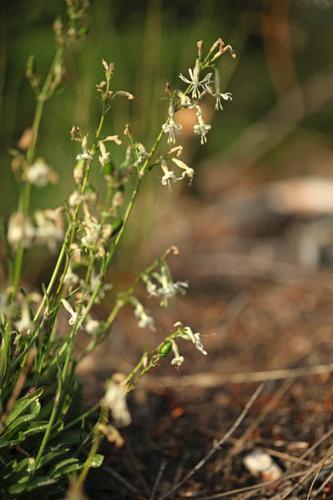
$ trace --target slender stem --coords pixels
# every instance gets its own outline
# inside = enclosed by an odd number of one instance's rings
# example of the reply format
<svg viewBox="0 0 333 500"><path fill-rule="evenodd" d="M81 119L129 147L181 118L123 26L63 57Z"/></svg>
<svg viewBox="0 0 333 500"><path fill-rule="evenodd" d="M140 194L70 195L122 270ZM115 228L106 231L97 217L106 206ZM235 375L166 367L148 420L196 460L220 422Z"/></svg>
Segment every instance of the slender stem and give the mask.
<svg viewBox="0 0 333 500"><path fill-rule="evenodd" d="M139 361L126 378L124 383L127 393L134 389L137 382L148 372L153 368L158 365L161 358L160 351L163 346L168 341L172 341L179 336L179 329L169 335L155 348L150 356L148 363L143 354Z"/></svg>
<svg viewBox="0 0 333 500"><path fill-rule="evenodd" d="M41 303L34 317L34 321L37 321L43 309L47 298L51 293L56 281L62 265L67 250L73 242L76 230L76 223L80 208L79 204L75 210L70 224L68 228L54 269ZM98 143L98 139L102 131L107 111L104 103L103 105L102 112L96 134L96 141L92 147L92 156L97 151ZM87 164L84 178L80 190L80 194L84 194L88 180L90 169L90 164ZM62 277L60 280L56 293L59 294L63 285L64 278L68 269L69 263L69 259L62 273ZM110 81L107 81L107 92L109 89Z"/></svg>
<svg viewBox="0 0 333 500"><path fill-rule="evenodd" d="M26 158L28 166L33 162L35 155L37 141L42 117L46 101L49 96L50 88L52 81L53 73L54 69L60 61L63 55L63 47L58 47L51 66L41 91L38 97L32 127L32 140L28 150ZM15 257L14 268L12 280L12 298L16 295L19 286L22 269L24 250L24 243L22 240L18 246ZM31 195L31 186L30 182L26 181L21 192L18 207L18 211L25 216L28 214Z"/></svg>
<svg viewBox="0 0 333 500"><path fill-rule="evenodd" d="M134 187L132 191L130 200L127 206L121 228L117 234L112 246L101 267L101 278L92 295L76 327L75 326L76 331L81 327L91 310L102 287L104 277L113 258L121 240L125 229L127 227L128 221L137 197L141 183L148 169L149 163L155 152L163 136L163 130L161 129L145 161L139 174L136 179Z"/></svg>
<svg viewBox="0 0 333 500"><path fill-rule="evenodd" d="M74 426L79 422L83 420L95 412L98 408L100 404L99 402L90 408L88 410L78 417L77 417L68 424L64 426L63 431L66 431L70 428Z"/></svg>
<svg viewBox="0 0 333 500"><path fill-rule="evenodd" d="M109 330L121 309L125 306L125 302L121 299L117 299L115 304L107 318L101 326L101 330L97 334L91 341L85 349L79 358L78 363L96 348L96 346L100 344L104 338L108 330Z"/></svg>
<svg viewBox="0 0 333 500"><path fill-rule="evenodd" d="M97 422L94 427L93 432L93 439L92 444L82 470L78 479L76 483L77 486L82 486L87 476L89 471L92 466L94 458L98 450L100 442L102 438L102 434L98 427L102 423L107 422L107 410L102 407L101 409L100 416Z"/></svg>
<svg viewBox="0 0 333 500"><path fill-rule="evenodd" d="M124 296L129 296L133 293L135 288L143 275L151 273L154 269L160 265L161 261L167 257L172 251L173 247L170 247L158 258L151 264L147 267L144 270L137 278L131 287L127 288L125 292L121 292L118 296L112 309L109 315L101 327L97 335L88 345L84 351L79 358L78 361L79 362L87 355L94 350L97 345L102 342L105 335L113 323L121 309L125 306L127 302Z"/></svg>
<svg viewBox="0 0 333 500"><path fill-rule="evenodd" d="M59 378L58 383L57 391L56 393L52 410L49 421L38 452L36 459L34 464L33 473L38 469L39 463L44 451L45 447L47 443L54 423L57 413L59 407L62 389L62 384Z"/></svg>
<svg viewBox="0 0 333 500"><path fill-rule="evenodd" d="M149 164L159 145L162 139L163 135L163 130L161 129L147 157L137 178L132 192L130 201L129 202L124 216L123 223L115 239L112 247L110 251L103 264L102 271L104 273L106 272L113 258L128 222L131 213L138 194L141 183L147 171Z"/></svg>

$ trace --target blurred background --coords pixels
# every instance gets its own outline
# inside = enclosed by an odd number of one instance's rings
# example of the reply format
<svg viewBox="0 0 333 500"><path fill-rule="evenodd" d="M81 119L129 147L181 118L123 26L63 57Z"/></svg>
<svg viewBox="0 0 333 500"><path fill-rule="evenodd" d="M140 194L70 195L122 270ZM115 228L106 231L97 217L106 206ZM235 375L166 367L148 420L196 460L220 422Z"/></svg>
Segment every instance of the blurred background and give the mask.
<svg viewBox="0 0 333 500"><path fill-rule="evenodd" d="M114 89L127 90L135 95L135 101L117 100L107 123L107 133L120 134L129 121L135 139L149 146L166 115L166 103L163 99L165 83L180 85L178 74L193 65L196 53L196 40L203 39L207 48L220 36L234 47L238 59L223 57L220 64L223 91L232 91L234 101L225 103L224 111L218 113L207 103L205 113L213 127L206 145L202 148L193 133L192 118L185 113L177 118L184 124L180 140L185 145L185 160L197 171L192 188L175 186L172 192L160 185L160 173L153 173L139 204L127 242L128 249L136 249L137 260L128 259L126 251L120 254L125 268L130 270L145 264L172 243L179 244L185 253L188 270L201 276L214 273L213 253L222 274L239 268L236 261L229 262L235 252L257 259L248 263L249 273L256 274L258 265L268 266L276 260L314 268L330 265L333 258L332 217L333 213L332 140L333 105L332 24L333 4L332 0L258 0L250 2L206 0L202 2L147 0L119 1L95 0L89 9L89 35L67 54L64 87L47 104L42 123L37 155L42 157L59 173L59 185L34 190L32 208L53 207L63 203L73 188L72 167L77 147L69 138L69 131L74 124L84 131L93 133L100 112L95 85L102 79L102 58L115 63ZM24 76L26 63L30 54L34 54L38 73L45 75L54 50L52 24L57 15L65 13L63 1L18 0L1 4L0 93L1 136L0 141L1 196L0 201L1 216L4 221L17 205L18 187L11 171L9 150L16 145L23 132L31 123L35 105L32 92ZM47 279L49 259L43 250L28 256L38 279ZM188 253L202 255L191 263Z"/></svg>
<svg viewBox="0 0 333 500"><path fill-rule="evenodd" d="M325 177L331 190L332 150L331 126L333 117L332 98L333 89L332 58L332 16L333 4L331 0L268 0L245 2L241 0L206 0L202 2L147 0L119 1L95 0L90 7L90 32L87 38L67 56L64 88L47 105L43 121L38 152L60 175L61 182L58 186L34 191L33 207L55 206L64 201L72 188L72 168L76 147L69 139L69 131L73 124L93 132L99 112L95 86L102 76L101 58L115 62L114 87L131 91L136 97L132 103L118 101L110 116L108 126L111 133L121 133L125 124L130 121L136 139L149 145L166 113L163 97L165 82L179 85L178 72L185 72L194 61L196 40L203 39L207 47L220 35L235 48L238 57L236 61L226 57L221 61L222 87L233 93L233 103L227 103L222 114L207 108L208 119L214 126L207 145L201 148L192 134L191 120L184 116L182 140L185 144L186 158L197 171L194 188L185 195L221 201L227 198L240 208L235 195L256 192L264 183L293 177L308 176ZM39 73L45 74L52 57L54 46L51 26L56 16L64 12L63 1L18 0L1 4L0 101L1 130L0 143L1 195L0 199L1 213L5 218L17 205L17 187L10 169L9 149L15 146L25 128L31 124L34 108L33 94L24 76L27 57L34 53ZM173 205L176 194L165 193L155 174L154 188L146 195L157 213L163 196ZM263 199L247 200L245 212L261 212ZM274 202L268 197L276 212L287 210L280 198L280 193L275 194ZM316 182L299 202L305 204L312 188L321 199L320 186ZM296 192L303 196L305 187L298 184ZM294 198L295 185L284 196ZM333 197L326 184L325 196ZM247 224L258 225L256 216ZM151 223L146 209L145 225ZM178 218L174 210L172 218Z"/></svg>
<svg viewBox="0 0 333 500"><path fill-rule="evenodd" d="M131 217L131 229L118 257L120 284L132 282L134 274L173 243L179 246L182 254L171 262L176 278L192 282L189 294L178 301L168 313L160 314L158 306L148 305L159 317L161 328L154 333L141 332L129 312L123 314L110 348L81 366L81 373L90 379L85 388L93 399L97 388L114 369L127 372L146 346L154 346L178 318L201 331L210 356L198 356L189 345L183 348L187 358L181 373L206 373L205 377L184 379L165 362L146 380L154 395L148 408L140 390L134 394L141 409L136 420L140 430L144 424L162 448L174 434L173 457L199 453L190 430L196 428L195 442L205 443L235 420L253 388L228 385L229 373L331 362L333 311L332 301L333 231L333 59L333 0L206 0L199 2L184 0L93 0L90 9L90 30L87 38L67 54L64 88L46 104L37 153L59 173L59 185L33 190L33 208L55 207L64 202L73 188L72 171L77 146L69 140L69 131L74 124L89 133L95 130L99 109L95 86L102 78L101 58L115 62L114 88L134 93L135 101L117 101L107 122L107 133L120 135L128 121L136 140L149 146L166 117L165 82L180 85L177 75L193 65L197 40L203 39L207 48L220 36L234 47L238 59L222 58L220 68L223 91L232 91L234 101L225 103L223 112L216 113L207 102L206 117L213 126L206 145L200 147L198 137L193 137L191 116L177 116L184 126L179 141L183 143L186 162L197 171L192 187L175 185L171 191L161 185L159 172L153 172L140 196L138 211ZM17 207L18 188L11 171L9 151L31 123L35 99L24 76L27 57L34 53L39 73L45 74L55 49L51 27L55 17L65 11L62 0L19 0L1 3L0 44L0 208L2 221ZM311 382L288 382L275 397L276 384L269 385L274 401L267 411L267 393L263 396L258 411L264 410L267 423L255 436L257 445L263 436L272 447L276 438L312 442L327 430L332 414L332 384L329 376L316 380L316 392ZM42 249L29 254L23 278L37 286L48 279L53 257ZM161 420L178 406L169 390L188 389L188 383L193 390L183 392L178 417ZM229 485L240 485L239 475Z"/></svg>
<svg viewBox="0 0 333 500"><path fill-rule="evenodd" d="M202 148L193 132L192 118L185 113L177 118L184 124L180 140L185 145L185 159L197 172L192 186L175 186L171 192L160 184L160 174L154 171L139 202L124 250L120 254L123 272L130 274L175 242L184 252L174 270L184 279L189 278L201 288L215 280L224 291L231 279L267 279L267 275L279 274L276 266L282 264L284 274L298 273L300 268L329 269L333 261L333 179L332 174L333 72L332 57L333 29L333 2L329 0L267 0L247 2L240 0L206 0L202 2L147 0L120 1L94 0L89 9L89 35L67 54L64 87L47 104L42 123L37 156L41 156L59 173L59 185L34 190L32 208L54 207L64 202L73 188L72 169L77 147L69 138L69 131L74 124L93 134L99 114L99 105L95 86L102 78L102 58L115 63L113 88L127 90L135 95L135 101L117 100L107 122L106 133L121 134L126 123L130 122L135 139L149 146L166 115L166 103L163 99L165 83L180 85L177 75L193 65L196 54L196 40L203 39L207 48L220 36L234 47L238 59L222 58L220 65L223 90L232 92L234 101L225 103L224 111L217 113L209 103L204 104L207 118L213 126L206 145ZM4 221L17 205L18 187L11 172L9 150L16 145L23 132L31 123L35 104L32 92L24 76L26 61L34 53L38 72L44 76L50 63L54 48L52 25L57 15L65 13L63 1L18 0L1 4L0 93L1 134L0 139L1 194L0 199L1 216ZM29 254L25 278L37 283L48 278L50 259L42 248ZM127 256L135 248L137 257L135 261Z"/></svg>
<svg viewBox="0 0 333 500"><path fill-rule="evenodd" d="M99 114L99 104L95 86L102 78L102 58L115 63L113 88L127 90L135 95L135 101L117 100L108 119L105 133L120 134L129 121L134 138L149 147L167 113L164 92L165 82L179 86L178 74L193 65L196 55L196 42L202 38L207 48L220 36L235 48L237 60L224 56L220 63L222 89L233 93L233 101L226 102L222 112L215 112L212 103L204 103L207 119L213 126L206 145L201 147L197 136L193 136L193 118L185 113L177 118L183 125L180 141L184 144L184 158L196 171L193 186L174 186L172 192L160 184L160 172L153 172L140 196L138 211L132 215L131 228L118 258L124 283L171 244L178 244L183 254L174 264L175 273L182 279L190 279L196 292L202 297L217 293L221 304L223 296L227 302L254 281L302 275L305 270L330 269L333 261L333 143L331 131L333 120L333 66L332 62L333 24L333 2L329 0L256 0L249 2L238 0L206 0L202 2L147 0L118 1L94 0L89 9L89 35L67 54L63 88L47 104L43 118L37 154L58 172L60 181L57 185L33 190L32 209L54 207L64 202L73 188L72 171L77 145L69 140L69 130L76 124L85 132L94 133ZM35 105L33 94L24 76L27 58L34 53L38 72L45 76L54 51L52 25L57 15L64 15L65 7L63 1L18 0L1 3L0 94L1 133L0 138L0 206L2 221L17 207L18 187L10 167L10 148L15 147L24 130L31 125ZM24 279L39 286L41 281L47 281L53 257L42 248L27 253ZM129 258L134 249L137 259Z"/></svg>

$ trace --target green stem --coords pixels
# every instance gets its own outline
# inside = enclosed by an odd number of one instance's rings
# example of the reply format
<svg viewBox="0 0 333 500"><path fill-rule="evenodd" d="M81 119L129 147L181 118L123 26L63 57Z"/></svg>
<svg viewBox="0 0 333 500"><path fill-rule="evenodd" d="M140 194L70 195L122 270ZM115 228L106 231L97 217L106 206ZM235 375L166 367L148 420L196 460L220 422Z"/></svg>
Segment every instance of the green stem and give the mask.
<svg viewBox="0 0 333 500"><path fill-rule="evenodd" d="M140 188L141 183L148 169L149 164L159 145L162 139L163 135L163 130L161 129L148 155L136 180L131 196L131 198L127 206L124 217L123 224L120 229L116 237L109 253L104 261L102 268L103 276L108 268L112 260L117 249L123 234L126 227Z"/></svg>
<svg viewBox="0 0 333 500"><path fill-rule="evenodd" d="M71 245L73 243L76 230L76 223L79 212L80 206L79 204L74 211L72 220L68 228L54 269L41 303L34 317L34 321L37 321L44 307L47 297L51 294L61 268L67 250ZM97 141L101 134L107 112L104 103L103 105L102 113L96 134L96 141L92 148L92 156L97 150L98 145ZM80 190L80 194L84 194L88 180L90 168L89 163L86 167L85 175ZM63 270L59 285L55 293L60 294L63 284L63 278L65 277L69 264L69 258ZM109 89L110 81L107 81L107 92Z"/></svg>
<svg viewBox="0 0 333 500"><path fill-rule="evenodd" d="M149 163L155 152L163 136L163 130L161 129L150 152L141 169L136 179L134 187L132 191L130 200L128 204L124 215L123 224L116 237L110 250L101 267L101 272L100 274L101 278L92 295L75 329L76 332L82 325L90 312L103 285L103 281L106 273L122 238L124 231L127 226L129 218L136 200L142 180L144 177L149 165Z"/></svg>
<svg viewBox="0 0 333 500"><path fill-rule="evenodd" d="M38 97L32 127L32 140L26 156L28 167L33 162L35 155L37 141L42 117L45 105L45 103L49 96L50 86L52 82L53 72L55 67L60 62L63 55L63 47L58 47L51 66L41 91ZM18 246L15 257L14 268L12 282L12 297L14 297L18 291L22 269L24 250L24 243L22 240ZM25 181L24 186L21 192L18 207L18 211L25 216L28 214L31 195L31 184L27 181Z"/></svg>
<svg viewBox="0 0 333 500"><path fill-rule="evenodd" d="M79 358L78 363L95 349L104 339L105 335L112 325L118 314L121 309L125 306L125 302L119 298L115 304L110 313L108 317L103 324L100 331L97 334L89 343Z"/></svg>
<svg viewBox="0 0 333 500"><path fill-rule="evenodd" d="M48 424L47 428L43 437L38 453L34 464L33 473L37 470L40 461L47 443L54 423L57 413L59 407L62 389L62 385L59 379L58 384L57 391L55 396L54 403Z"/></svg>
<svg viewBox="0 0 333 500"><path fill-rule="evenodd" d="M92 466L94 458L97 452L103 435L99 429L99 425L102 423L107 423L108 419L107 413L107 409L101 406L100 414L99 418L94 427L93 432L93 437L92 444L82 470L76 482L76 486L80 489L85 481L90 469Z"/></svg>

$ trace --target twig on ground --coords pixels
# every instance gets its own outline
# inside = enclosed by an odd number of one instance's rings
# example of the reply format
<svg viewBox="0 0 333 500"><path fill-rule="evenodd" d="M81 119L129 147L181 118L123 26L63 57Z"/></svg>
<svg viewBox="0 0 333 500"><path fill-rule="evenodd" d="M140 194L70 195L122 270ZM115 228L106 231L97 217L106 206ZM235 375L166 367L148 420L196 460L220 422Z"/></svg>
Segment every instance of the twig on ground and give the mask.
<svg viewBox="0 0 333 500"><path fill-rule="evenodd" d="M167 377L148 377L144 383L149 387L172 387L176 389L183 389L192 386L203 389L215 388L227 384L236 384L253 383L293 379L300 377L304 377L324 374L333 372L333 363L314 365L311 366L252 372L248 372L229 374L215 374L204 372L193 375L185 375L181 378Z"/></svg>
<svg viewBox="0 0 333 500"><path fill-rule="evenodd" d="M104 466L104 470L120 483L125 487L128 491L137 495L140 493L138 489L128 482L128 480L126 479L113 469L108 466Z"/></svg>
<svg viewBox="0 0 333 500"><path fill-rule="evenodd" d="M272 410L274 410L282 398L290 388L293 382L288 381L283 383L281 387L278 389L274 395L274 398L269 401L257 418L250 422L250 424L243 434L236 442L231 449L229 454L230 458L234 455L239 454L242 448L243 444L247 441L249 437L255 430L265 419Z"/></svg>
<svg viewBox="0 0 333 500"><path fill-rule="evenodd" d="M157 492L157 489L159 485L163 475L165 469L167 464L167 460L163 460L160 466L152 491L150 498L150 500L154 500Z"/></svg>
<svg viewBox="0 0 333 500"><path fill-rule="evenodd" d="M292 486L282 495L280 494L273 497L272 500L284 500L297 488L303 484L314 473L320 472L326 461L332 454L333 449L333 445L332 445L321 460L316 464L309 468L305 472L301 477L299 481ZM310 491L312 486L311 484Z"/></svg>
<svg viewBox="0 0 333 500"><path fill-rule="evenodd" d="M159 498L159 500L163 500L169 497L174 493L181 487L207 463L210 459L223 445L227 441L228 441L233 434L245 418L257 398L264 388L264 384L260 384L262 385L258 386L245 406L243 410L234 423L221 439L215 442L213 446L205 456L184 476L184 478L175 485L166 493Z"/></svg>

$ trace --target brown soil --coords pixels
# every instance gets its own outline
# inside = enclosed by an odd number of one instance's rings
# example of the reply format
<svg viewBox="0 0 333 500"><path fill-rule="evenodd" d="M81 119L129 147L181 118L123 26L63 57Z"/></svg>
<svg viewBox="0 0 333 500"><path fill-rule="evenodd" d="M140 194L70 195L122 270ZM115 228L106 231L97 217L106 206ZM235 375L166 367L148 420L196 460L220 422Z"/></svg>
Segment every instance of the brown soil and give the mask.
<svg viewBox="0 0 333 500"><path fill-rule="evenodd" d="M112 337L81 369L84 378L87 398L92 400L103 391L103 380L114 371L128 372L132 362L138 359L145 345L154 347L177 319L201 332L209 355L205 357L184 342L181 347L186 360L179 372L170 366L168 358L140 383L129 399L133 422L129 428L121 430L126 444L118 449L104 443L105 462L103 467L91 474L87 492L91 499L231 498L236 499L333 498L333 451L332 447L333 423L332 373L333 276L329 268L309 269L295 258L295 235L300 224L304 227L312 222L311 217L303 219L289 215L282 218L269 214L250 227L243 218L240 224L232 210L227 217L224 204L217 200L209 205L186 197L176 202L177 221L169 221L167 212L161 215L157 225L164 224L167 244L176 243L183 249L173 266L176 279L189 279L191 287L186 297L182 297L166 312L158 312L158 304L149 308L159 316L160 329L152 334L138 329L130 311L124 312L119 320ZM268 453L282 471L281 477L273 482L265 474L254 476L244 466L244 456L258 447ZM256 389L260 390L248 411L244 410ZM160 239L151 246L164 248ZM176 487L190 472L190 476L181 486ZM196 466L205 457L204 464Z"/></svg>

